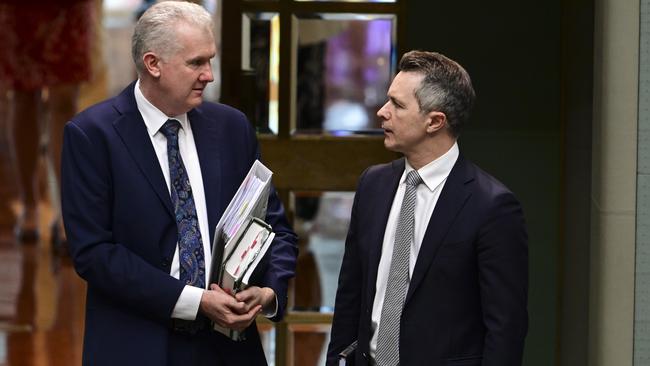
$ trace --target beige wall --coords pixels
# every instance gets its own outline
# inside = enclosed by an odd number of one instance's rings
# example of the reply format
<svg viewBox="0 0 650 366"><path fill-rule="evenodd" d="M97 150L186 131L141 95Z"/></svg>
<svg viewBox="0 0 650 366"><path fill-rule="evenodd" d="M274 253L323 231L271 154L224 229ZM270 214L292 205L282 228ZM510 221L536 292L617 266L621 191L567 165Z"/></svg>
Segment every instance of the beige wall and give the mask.
<svg viewBox="0 0 650 366"><path fill-rule="evenodd" d="M594 112L592 170L592 194L591 211L592 233L590 261L589 365L633 365L634 280L637 116L638 94L639 2L634 0L597 0L595 9L594 68Z"/></svg>

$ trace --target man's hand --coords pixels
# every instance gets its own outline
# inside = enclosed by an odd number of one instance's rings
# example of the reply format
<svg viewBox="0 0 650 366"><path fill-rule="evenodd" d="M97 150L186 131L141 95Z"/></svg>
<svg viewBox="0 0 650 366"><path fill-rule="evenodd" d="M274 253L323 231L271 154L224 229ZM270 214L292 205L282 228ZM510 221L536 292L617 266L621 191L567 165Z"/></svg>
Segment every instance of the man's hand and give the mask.
<svg viewBox="0 0 650 366"><path fill-rule="evenodd" d="M256 286L251 286L235 295L236 300L245 303L247 311L259 305L264 309L267 310L269 309L269 305L275 306L275 293L272 288L266 287L261 288Z"/></svg>
<svg viewBox="0 0 650 366"><path fill-rule="evenodd" d="M252 323L256 316L262 310L262 305L248 306L245 302L238 300L215 284L211 284L210 289L203 292L200 305L200 310L209 318L221 326L240 331L242 331Z"/></svg>

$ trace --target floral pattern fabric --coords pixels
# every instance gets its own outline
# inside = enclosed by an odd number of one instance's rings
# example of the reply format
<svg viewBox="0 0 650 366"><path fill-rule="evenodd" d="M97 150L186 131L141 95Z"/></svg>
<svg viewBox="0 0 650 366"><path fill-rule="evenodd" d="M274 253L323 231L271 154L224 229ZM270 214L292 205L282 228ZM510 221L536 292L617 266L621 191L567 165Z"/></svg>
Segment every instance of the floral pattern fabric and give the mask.
<svg viewBox="0 0 650 366"><path fill-rule="evenodd" d="M92 72L91 57L91 43L94 38L94 27L96 23L96 16L93 2L88 0L36 2L28 1L11 1L1 0L0 8L0 86L18 90L35 90L44 87L65 84L74 84L90 80Z"/></svg>

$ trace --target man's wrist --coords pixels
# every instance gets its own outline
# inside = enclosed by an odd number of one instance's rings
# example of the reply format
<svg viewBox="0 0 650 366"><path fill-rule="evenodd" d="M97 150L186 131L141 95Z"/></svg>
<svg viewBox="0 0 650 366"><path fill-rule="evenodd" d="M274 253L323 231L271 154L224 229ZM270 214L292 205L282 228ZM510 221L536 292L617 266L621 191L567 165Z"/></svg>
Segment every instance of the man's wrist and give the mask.
<svg viewBox="0 0 650 366"><path fill-rule="evenodd" d="M274 303L275 295L275 293L273 289L269 287L264 287L263 289L262 287L263 295L264 302L262 307L266 308L270 305Z"/></svg>
<svg viewBox="0 0 650 366"><path fill-rule="evenodd" d="M270 318L274 317L277 313L278 307L277 297L274 290L269 287L262 288L263 293L264 303L262 309L262 313L265 317Z"/></svg>

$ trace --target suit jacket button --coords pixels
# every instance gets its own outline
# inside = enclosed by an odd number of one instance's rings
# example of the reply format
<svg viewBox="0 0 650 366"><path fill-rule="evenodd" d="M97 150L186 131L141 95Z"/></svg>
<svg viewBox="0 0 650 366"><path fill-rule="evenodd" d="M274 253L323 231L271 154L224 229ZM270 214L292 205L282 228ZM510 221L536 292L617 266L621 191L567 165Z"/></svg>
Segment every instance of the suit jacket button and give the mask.
<svg viewBox="0 0 650 366"><path fill-rule="evenodd" d="M164 259L162 262L162 266L164 267L168 267L169 265L169 264L168 260Z"/></svg>

